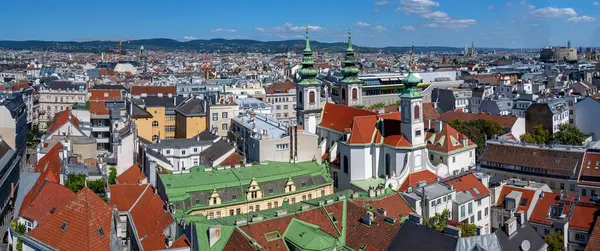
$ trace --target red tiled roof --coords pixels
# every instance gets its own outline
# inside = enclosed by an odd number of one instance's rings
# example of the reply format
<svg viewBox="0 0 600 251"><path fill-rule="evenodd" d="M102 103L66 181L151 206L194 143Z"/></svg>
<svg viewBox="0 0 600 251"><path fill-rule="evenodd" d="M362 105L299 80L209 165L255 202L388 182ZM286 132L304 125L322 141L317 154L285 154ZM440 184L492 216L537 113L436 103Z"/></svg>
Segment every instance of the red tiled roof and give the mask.
<svg viewBox="0 0 600 251"><path fill-rule="evenodd" d="M408 175L408 176L398 190L401 191L406 191L406 188L407 190L409 186L415 187L419 181L425 181L427 185L437 181L437 175L432 172L428 170L421 170L423 171L414 172Z"/></svg>
<svg viewBox="0 0 600 251"><path fill-rule="evenodd" d="M569 228L586 231L590 231L595 218L595 215L598 214L600 207L594 203L584 202L578 202L573 209L573 213L569 222ZM582 200L586 200L583 197ZM589 201L589 198L586 199Z"/></svg>
<svg viewBox="0 0 600 251"><path fill-rule="evenodd" d="M426 134L427 148L431 150L443 152L449 152L461 149L470 146L475 146L475 143L470 140L463 134L457 131L449 125L447 123L443 123L441 132L435 132L434 129L430 129ZM463 139L468 139L466 146L463 143Z"/></svg>
<svg viewBox="0 0 600 251"><path fill-rule="evenodd" d="M131 94L134 95L140 95L145 94L150 96L155 95L161 94L165 96L169 96L167 94L176 95L176 86L131 86Z"/></svg>
<svg viewBox="0 0 600 251"><path fill-rule="evenodd" d="M166 243L166 236L162 233L168 226L174 222L174 218L164 209L165 205L159 195L154 194L154 190L148 185L147 187L138 200L132 207L130 211L131 220L135 226L138 236L141 240L141 244L144 250L158 250L167 248Z"/></svg>
<svg viewBox="0 0 600 251"><path fill-rule="evenodd" d="M365 144L372 143L376 128L377 120L378 122L377 116L373 115L368 116L358 116L353 118L352 127L351 131L352 133L348 141L351 144Z"/></svg>
<svg viewBox="0 0 600 251"><path fill-rule="evenodd" d="M296 86L295 83L289 81L287 82L275 83L265 88L266 93L269 94L287 94L289 90L295 90Z"/></svg>
<svg viewBox="0 0 600 251"><path fill-rule="evenodd" d="M27 233L32 237L48 245L60 250L110 250L111 237L112 215L113 211L109 205L88 188L85 187L76 194L72 200L68 202L61 208L57 209L49 218ZM99 234L100 228L103 232L103 236ZM64 230L60 227L66 223Z"/></svg>
<svg viewBox="0 0 600 251"><path fill-rule="evenodd" d="M116 185L110 185L109 190L110 188L110 202L111 206L117 206L117 210L121 212L129 211L134 204L138 199L143 192L148 188L148 184L141 185L135 184L118 184Z"/></svg>
<svg viewBox="0 0 600 251"><path fill-rule="evenodd" d="M527 199L525 206L520 206L520 201L516 202L519 205L515 211L519 211L522 210L525 212L527 212L535 195L535 191L533 190L519 188L505 185L502 189L499 197L498 198L497 204L499 207L503 207L504 198L511 192L514 191L520 192L522 193L521 198L521 200L526 199Z"/></svg>
<svg viewBox="0 0 600 251"><path fill-rule="evenodd" d="M89 103L89 110L91 114L100 115L109 115L109 111L110 112L106 107L106 105L105 101L96 101L90 100Z"/></svg>
<svg viewBox="0 0 600 251"><path fill-rule="evenodd" d="M250 241L240 230L236 228L228 240L227 243L224 248L223 251L233 251L252 250L258 250L257 247L251 246Z"/></svg>
<svg viewBox="0 0 600 251"><path fill-rule="evenodd" d="M401 131L401 121L389 119L384 119L382 125L385 133L380 136L383 137L383 144L394 147L408 147L412 146L410 142L404 137Z"/></svg>
<svg viewBox="0 0 600 251"><path fill-rule="evenodd" d="M468 173L468 174L452 178L444 181L445 184L450 185L455 187L456 191L464 192L468 191L476 200L483 198L489 195L490 193L489 189L485 187L485 185L472 173ZM480 193L475 193L475 187Z"/></svg>
<svg viewBox="0 0 600 251"><path fill-rule="evenodd" d="M560 198L558 193L547 192L543 192L545 197L539 198L530 217L529 221L536 223L548 225L552 224L552 222L546 219L550 210L551 205L561 203ZM564 211L568 210L568 206Z"/></svg>
<svg viewBox="0 0 600 251"><path fill-rule="evenodd" d="M169 248L173 249L176 248L190 247L190 245L189 241L185 235L181 235L175 242L173 242ZM240 249L243 250L245 249Z"/></svg>
<svg viewBox="0 0 600 251"><path fill-rule="evenodd" d="M76 194L66 187L51 181L44 178L41 183L33 187L27 195L28 197L20 209L20 216L33 221L43 222L47 217L53 213L52 211L62 207L67 202L71 200Z"/></svg>
<svg viewBox="0 0 600 251"><path fill-rule="evenodd" d="M407 216L414 211L399 194L395 193L395 194L379 199L372 200L370 199L353 201L362 206L369 204L374 208L374 210L381 208L385 209L387 217L392 217L398 219L400 218L399 215Z"/></svg>
<svg viewBox="0 0 600 251"><path fill-rule="evenodd" d="M587 244L585 251L595 251L600 250L600 221L597 220L593 229L590 237Z"/></svg>
<svg viewBox="0 0 600 251"><path fill-rule="evenodd" d="M343 132L345 128L351 128L354 117L361 116L372 115L376 115L373 112L348 106L329 103L326 103L324 107L323 116L321 121L320 126L339 132Z"/></svg>
<svg viewBox="0 0 600 251"><path fill-rule="evenodd" d="M138 164L134 164L129 168L117 177L117 183L120 184L139 184L146 179L146 177L142 171Z"/></svg>
<svg viewBox="0 0 600 251"><path fill-rule="evenodd" d="M600 153L596 152L586 152L584 156L584 159L582 165L582 169L581 176L593 176L600 177Z"/></svg>
<svg viewBox="0 0 600 251"><path fill-rule="evenodd" d="M221 166L232 166L240 164L243 161L244 157L239 154L240 153L234 152L222 162L218 165Z"/></svg>
<svg viewBox="0 0 600 251"><path fill-rule="evenodd" d="M122 94L121 90L98 90L92 89L87 91L90 94L89 101L98 101L117 100L121 100L122 98Z"/></svg>
<svg viewBox="0 0 600 251"><path fill-rule="evenodd" d="M51 179L55 182L59 182L59 177L62 165L62 161L60 157L60 153L63 148L62 143L58 142L40 159L35 168L35 172L43 173L47 170L51 170L53 175Z"/></svg>
<svg viewBox="0 0 600 251"><path fill-rule="evenodd" d="M71 111L69 107L65 110L55 114L52 122L50 126L48 127L47 132L49 133L53 132L58 129L62 126L69 121L76 127L80 126L79 125L79 121L75 116L71 114Z"/></svg>
<svg viewBox="0 0 600 251"><path fill-rule="evenodd" d="M368 211L364 207L352 202L347 202L346 243L347 246L355 250L363 250L367 251L374 250L386 250L388 245L392 241L400 227L400 223L392 224L384 223L385 217L377 217L371 226L367 226L360 221L361 217Z"/></svg>
<svg viewBox="0 0 600 251"><path fill-rule="evenodd" d="M435 107L433 103L429 102L427 103L422 103L423 116L424 120L437 120L441 115L440 111L436 108Z"/></svg>
<svg viewBox="0 0 600 251"><path fill-rule="evenodd" d="M500 116L481 114L471 113L452 111L447 111L437 119L447 122L454 120L472 121L473 120L484 120L497 122L505 128L511 129L516 122L518 117Z"/></svg>

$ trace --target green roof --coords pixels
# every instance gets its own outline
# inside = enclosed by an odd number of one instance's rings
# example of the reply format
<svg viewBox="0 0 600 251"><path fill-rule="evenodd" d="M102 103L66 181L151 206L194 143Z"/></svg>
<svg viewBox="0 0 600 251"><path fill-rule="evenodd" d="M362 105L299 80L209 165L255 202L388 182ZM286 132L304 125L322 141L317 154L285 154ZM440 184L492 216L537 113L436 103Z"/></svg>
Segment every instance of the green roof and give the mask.
<svg viewBox="0 0 600 251"><path fill-rule="evenodd" d="M258 183L268 182L285 179L292 177L308 175L313 176L323 176L328 177L326 167L315 162L310 161L308 162L289 163L287 162L268 162L264 165L256 165L239 168L234 168L219 170L205 171L206 166L199 166L191 168L189 173L175 174L160 174L159 176L164 186L169 201L180 201L188 198L190 192L194 192L240 186L247 187L251 182L254 177Z"/></svg>
<svg viewBox="0 0 600 251"><path fill-rule="evenodd" d="M302 221L293 218L283 235L283 237L293 245L300 248L302 250L331 250L337 246L338 241L335 237L330 235L324 231L318 226Z"/></svg>
<svg viewBox="0 0 600 251"><path fill-rule="evenodd" d="M218 251L223 250L231 236L236 227L234 226L229 226L221 225L221 236L217 242L211 248L209 245L208 231L209 227L214 225L208 224L203 224L195 224L195 232L197 239L196 247L200 247L200 250L213 250Z"/></svg>

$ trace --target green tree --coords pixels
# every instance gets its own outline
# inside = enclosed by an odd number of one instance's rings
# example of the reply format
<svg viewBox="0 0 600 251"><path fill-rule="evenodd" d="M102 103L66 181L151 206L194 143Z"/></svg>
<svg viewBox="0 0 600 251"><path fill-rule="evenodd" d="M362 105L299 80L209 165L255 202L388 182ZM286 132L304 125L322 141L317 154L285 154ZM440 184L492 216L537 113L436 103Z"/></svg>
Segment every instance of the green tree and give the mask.
<svg viewBox="0 0 600 251"><path fill-rule="evenodd" d="M461 229L461 235L465 237L471 236L475 236L477 233L477 226L474 224L463 224L458 227Z"/></svg>
<svg viewBox="0 0 600 251"><path fill-rule="evenodd" d="M88 101L86 101L85 106L85 107L88 111L90 107L90 102Z"/></svg>
<svg viewBox="0 0 600 251"><path fill-rule="evenodd" d="M109 176L108 175L109 184L116 184L117 172L116 168L114 167L110 167Z"/></svg>
<svg viewBox="0 0 600 251"><path fill-rule="evenodd" d="M440 215L440 213L436 213L433 217L431 217L425 221L425 226L429 227L438 231L443 231L447 225L448 223L448 217L449 211L445 208Z"/></svg>
<svg viewBox="0 0 600 251"><path fill-rule="evenodd" d="M372 104L372 105L367 107L367 109L379 109L383 108L387 106L386 103L374 103L376 104Z"/></svg>
<svg viewBox="0 0 600 251"><path fill-rule="evenodd" d="M76 103L72 105L72 110L76 110L80 108L80 107L79 103Z"/></svg>
<svg viewBox="0 0 600 251"><path fill-rule="evenodd" d="M17 222L12 222L12 226L13 228L17 233L21 235L25 234L26 230L26 229L25 225ZM22 246L23 242L21 237L18 237L17 239L16 250L18 251L22 251Z"/></svg>
<svg viewBox="0 0 600 251"><path fill-rule="evenodd" d="M26 142L27 146L32 146L36 144L36 139L35 141L37 134L32 130L27 130L26 135Z"/></svg>
<svg viewBox="0 0 600 251"><path fill-rule="evenodd" d="M104 179L96 179L98 180L93 180L87 181L87 186L98 195L104 195L106 192L106 180Z"/></svg>
<svg viewBox="0 0 600 251"><path fill-rule="evenodd" d="M563 251L565 250L564 245L564 237L561 231L556 231L544 237L545 242L548 244L548 251Z"/></svg>
<svg viewBox="0 0 600 251"><path fill-rule="evenodd" d="M75 192L79 191L81 189L85 186L86 180L86 176L82 174L68 174L67 179L65 186Z"/></svg>
<svg viewBox="0 0 600 251"><path fill-rule="evenodd" d="M558 143L568 145L575 145L579 146L583 144L585 137L584 133L579 130L575 125L567 124L563 124L559 126L559 131L554 134L553 137Z"/></svg>
<svg viewBox="0 0 600 251"><path fill-rule="evenodd" d="M463 134L469 138L469 139L477 144L479 150L483 148L485 144L487 139L490 139L498 135L504 134L504 130L503 126L494 121L482 120L462 121L464 120L453 120L448 122L449 125L459 132Z"/></svg>
<svg viewBox="0 0 600 251"><path fill-rule="evenodd" d="M521 135L520 139L525 142L527 143L538 144L547 144L551 142L552 140L552 135L549 130L544 129L541 125L537 125L533 127L533 133L529 133L522 135Z"/></svg>

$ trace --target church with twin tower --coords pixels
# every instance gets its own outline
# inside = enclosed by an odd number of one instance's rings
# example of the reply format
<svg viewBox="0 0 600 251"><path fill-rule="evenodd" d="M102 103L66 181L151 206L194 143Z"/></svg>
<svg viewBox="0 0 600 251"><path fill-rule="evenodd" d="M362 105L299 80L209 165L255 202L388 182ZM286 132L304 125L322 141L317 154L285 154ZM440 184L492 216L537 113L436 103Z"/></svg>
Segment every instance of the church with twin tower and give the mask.
<svg viewBox="0 0 600 251"><path fill-rule="evenodd" d="M358 77L360 72L352 44L350 33L343 63L343 79L336 84L341 92L340 104L327 103L321 104L321 84L316 78L318 72L315 68L315 62L306 30L306 47L303 52L302 65L296 84L298 125L305 131L319 136L318 146L321 150L322 158L331 163L331 173L336 189L355 189L366 190L374 185L389 187L397 190L411 173L427 170L442 177L448 175L448 167L443 164L434 165L430 162L423 116L421 89L416 86L422 81L410 71L404 81L404 88L400 97L399 112L380 114L354 107L361 104L362 83Z"/></svg>

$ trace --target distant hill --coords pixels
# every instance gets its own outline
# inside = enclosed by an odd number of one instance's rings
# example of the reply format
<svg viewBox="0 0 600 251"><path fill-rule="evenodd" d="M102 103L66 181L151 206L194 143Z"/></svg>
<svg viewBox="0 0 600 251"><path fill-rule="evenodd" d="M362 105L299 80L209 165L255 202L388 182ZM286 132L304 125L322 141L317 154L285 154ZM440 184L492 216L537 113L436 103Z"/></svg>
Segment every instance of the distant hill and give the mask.
<svg viewBox="0 0 600 251"><path fill-rule="evenodd" d="M300 53L304 47L305 41L301 40L267 41L262 41L242 39L220 39L180 41L162 38L147 39L133 40L129 43L123 43L124 50L135 50L143 45L148 50L185 51L234 53L243 52L278 53L289 51ZM116 52L119 43L115 41L90 41L80 42L68 41L64 42L50 41L0 41L0 48L19 50L75 52ZM373 47L353 46L357 51L364 53L383 52L400 53L409 51L412 48L408 46L402 47L389 47L377 48ZM311 47L320 51L324 50L330 52L343 52L348 45L345 43L324 43L316 41L311 41ZM415 52L462 52L463 48L433 46L431 47L415 47Z"/></svg>

